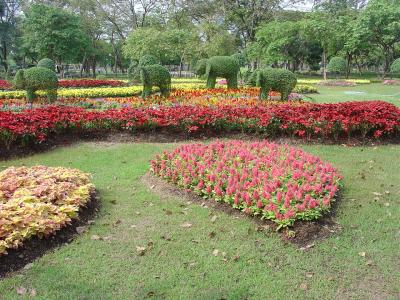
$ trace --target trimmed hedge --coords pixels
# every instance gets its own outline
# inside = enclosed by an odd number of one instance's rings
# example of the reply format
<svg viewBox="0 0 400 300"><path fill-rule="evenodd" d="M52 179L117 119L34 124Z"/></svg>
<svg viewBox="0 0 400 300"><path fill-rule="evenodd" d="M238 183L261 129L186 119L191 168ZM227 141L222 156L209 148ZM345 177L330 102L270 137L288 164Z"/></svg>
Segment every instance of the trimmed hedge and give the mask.
<svg viewBox="0 0 400 300"><path fill-rule="evenodd" d="M327 66L327 70L330 72L335 73L343 73L346 71L347 65L346 61L341 57L332 57Z"/></svg>

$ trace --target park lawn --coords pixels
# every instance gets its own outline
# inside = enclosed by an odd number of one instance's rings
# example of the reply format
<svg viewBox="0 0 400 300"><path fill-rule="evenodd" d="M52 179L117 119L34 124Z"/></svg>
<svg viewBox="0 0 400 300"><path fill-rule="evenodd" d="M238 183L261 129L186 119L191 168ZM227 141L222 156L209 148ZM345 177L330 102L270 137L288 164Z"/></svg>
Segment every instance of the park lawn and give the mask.
<svg viewBox="0 0 400 300"><path fill-rule="evenodd" d="M20 298L15 291L18 286L36 290L36 299L142 299L147 297L175 299L327 299L395 299L400 295L398 246L400 241L398 222L400 215L400 171L400 146L352 147L321 145L304 145L302 148L333 163L344 176L342 197L337 213L337 221L342 227L341 232L319 242L306 251L284 243L275 232L257 232L255 223L249 217L238 218L220 211L211 210L175 197L162 197L139 180L148 170L148 162L156 153L173 148L175 144L94 143L81 143L20 159L0 162L0 170L10 166L42 164L52 166L75 167L93 174L93 181L101 195L102 208L90 230L78 237L70 244L57 249L35 261L33 267L0 281L0 299ZM136 246L146 246L151 241L154 247L142 256L137 255ZM111 238L104 241L90 239L94 235ZM190 228L181 227L186 222L193 224ZM221 252L226 252L227 262L223 261ZM218 257L212 254L215 249L220 250ZM209 238L209 232L215 232L215 238ZM216 222L210 222L213 215L217 216ZM240 256L235 262L233 256ZM377 197L374 192L383 194Z"/></svg>
<svg viewBox="0 0 400 300"><path fill-rule="evenodd" d="M356 86L352 87L329 87L316 85L318 90L319 94L310 94L305 96L307 96L306 100L319 103L329 103L351 101L379 100L381 100L400 106L400 86L394 86L384 85L381 83L373 83L369 84L360 84ZM355 92L362 92L360 93L353 93Z"/></svg>

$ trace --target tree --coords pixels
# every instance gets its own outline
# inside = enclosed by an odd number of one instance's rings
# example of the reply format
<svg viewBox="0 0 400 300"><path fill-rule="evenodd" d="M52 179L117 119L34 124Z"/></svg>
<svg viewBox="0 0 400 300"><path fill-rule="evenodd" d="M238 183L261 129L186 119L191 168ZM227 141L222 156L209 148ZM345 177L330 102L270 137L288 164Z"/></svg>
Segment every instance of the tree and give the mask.
<svg viewBox="0 0 400 300"><path fill-rule="evenodd" d="M57 64L62 65L63 62L74 62L78 61L83 57L85 50L89 45L89 38L81 28L81 23L79 17L69 12L61 10L51 6L36 4L30 7L25 13L26 17L23 22L22 33L23 44L25 48L31 49L35 53L38 58L47 57L54 60Z"/></svg>
<svg viewBox="0 0 400 300"><path fill-rule="evenodd" d="M16 0L10 0L6 1L4 0L0 0L0 62L6 74L7 74L9 67L8 61L11 50L14 46L16 40L16 36L17 30L16 31L17 14L20 8L20 1Z"/></svg>
<svg viewBox="0 0 400 300"><path fill-rule="evenodd" d="M308 46L307 41L304 37L301 31L301 22L283 21L285 22L278 21L274 21L269 23L266 23L259 28L256 34L257 41L260 45L262 50L264 60L268 63L287 62L293 72L296 71L301 62L304 61L308 51L307 46Z"/></svg>
<svg viewBox="0 0 400 300"><path fill-rule="evenodd" d="M384 76L390 71L390 65L394 58L396 51L396 47L400 42L400 0L371 0L363 11L362 11L355 28L355 31L359 39L366 40L370 44L378 46L381 49L384 56Z"/></svg>
<svg viewBox="0 0 400 300"><path fill-rule="evenodd" d="M327 68L329 72L338 73L343 73L346 71L347 67L346 61L341 57L336 56L331 58L327 66Z"/></svg>

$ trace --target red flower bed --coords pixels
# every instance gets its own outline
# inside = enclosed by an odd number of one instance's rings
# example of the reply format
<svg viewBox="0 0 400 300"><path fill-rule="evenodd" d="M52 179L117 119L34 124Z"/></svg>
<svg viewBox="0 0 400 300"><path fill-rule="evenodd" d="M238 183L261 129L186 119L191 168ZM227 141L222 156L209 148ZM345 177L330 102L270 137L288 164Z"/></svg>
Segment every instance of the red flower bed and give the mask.
<svg viewBox="0 0 400 300"><path fill-rule="evenodd" d="M0 90L10 89L13 86L6 80L4 80L0 79Z"/></svg>
<svg viewBox="0 0 400 300"><path fill-rule="evenodd" d="M183 145L171 152L166 151L151 161L151 169L154 174L174 183L183 188L192 190L199 195L221 202L225 202L249 214L260 216L264 219L270 219L277 223L279 228L292 225L297 220L311 220L319 218L322 214L328 211L338 190L341 177L329 163L324 163L320 159L297 148L265 142L255 142L231 141L229 142L216 142L208 145L200 144L193 144Z"/></svg>
<svg viewBox="0 0 400 300"><path fill-rule="evenodd" d="M114 87L126 85L123 81L115 80L85 79L77 79L75 80L59 80L59 87L70 88L75 87L73 88L82 87L94 87L109 86Z"/></svg>
<svg viewBox="0 0 400 300"><path fill-rule="evenodd" d="M20 143L39 142L45 140L46 136L55 133L72 129L84 132L95 130L134 130L148 127L155 128L167 128L175 130L184 130L189 132L200 131L205 132L209 130L221 132L233 131L258 132L264 133L270 136L277 135L299 136L305 138L317 138L336 139L344 137L364 138L368 136L378 138L382 136L391 137L398 136L400 131L400 109L389 103L378 101L368 101L364 102L349 102L333 104L295 104L285 103L268 107L258 106L204 106L182 105L134 108L112 109L101 111L92 111L77 107L70 107L52 106L24 111L19 113L0 111L0 143L9 147L12 143Z"/></svg>

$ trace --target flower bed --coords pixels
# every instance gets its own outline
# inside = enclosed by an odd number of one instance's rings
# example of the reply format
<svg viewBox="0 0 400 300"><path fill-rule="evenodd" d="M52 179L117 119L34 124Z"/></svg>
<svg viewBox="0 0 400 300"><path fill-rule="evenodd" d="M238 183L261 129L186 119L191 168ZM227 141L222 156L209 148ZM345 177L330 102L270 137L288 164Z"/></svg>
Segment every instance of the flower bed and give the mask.
<svg viewBox="0 0 400 300"><path fill-rule="evenodd" d="M119 80L93 79L69 79L67 80L59 80L59 86L64 88L89 87L103 87L107 86L116 87L122 86L126 84L125 82Z"/></svg>
<svg viewBox="0 0 400 300"><path fill-rule="evenodd" d="M7 81L5 80L1 80L0 78L0 90L4 90L9 89L13 86Z"/></svg>
<svg viewBox="0 0 400 300"><path fill-rule="evenodd" d="M66 132L88 133L101 130L126 130L130 131L151 128L164 128L175 131L202 132L206 134L210 131L222 133L231 131L258 132L271 136L285 135L306 138L320 138L337 140L341 137L351 137L361 139L372 136L376 138L398 136L400 132L400 109L392 104L380 101L367 101L363 102L347 102L334 104L286 103L267 106L213 106L183 105L114 109L99 111L88 110L78 107L66 107L52 106L19 112L0 111L0 147L9 147L13 145L27 145L44 141L50 135Z"/></svg>
<svg viewBox="0 0 400 300"><path fill-rule="evenodd" d="M0 255L7 253L7 249L17 248L23 244L23 242L34 236L42 237L46 237L69 224L71 220L77 218L79 210L90 200L91 193L94 192L94 187L90 182L89 176L76 169L58 168L54 168L42 166L37 166L33 167L23 167L17 168L11 167L0 173Z"/></svg>
<svg viewBox="0 0 400 300"><path fill-rule="evenodd" d="M350 87L358 85L353 81L335 80L325 80L327 81L322 81L318 82L318 85L325 86L342 87Z"/></svg>
<svg viewBox="0 0 400 300"><path fill-rule="evenodd" d="M316 220L329 210L339 187L341 177L329 163L322 162L319 158L304 152L297 148L265 142L255 142L231 141L229 142L215 142L209 145L199 144L193 144L183 145L170 152L166 151L151 161L151 172L183 188L192 190L199 195L217 201L226 203L249 214L276 222L279 228L293 225L296 220Z"/></svg>
<svg viewBox="0 0 400 300"><path fill-rule="evenodd" d="M384 80L383 83L385 85L400 85L400 80L396 80L392 79L393 80Z"/></svg>

